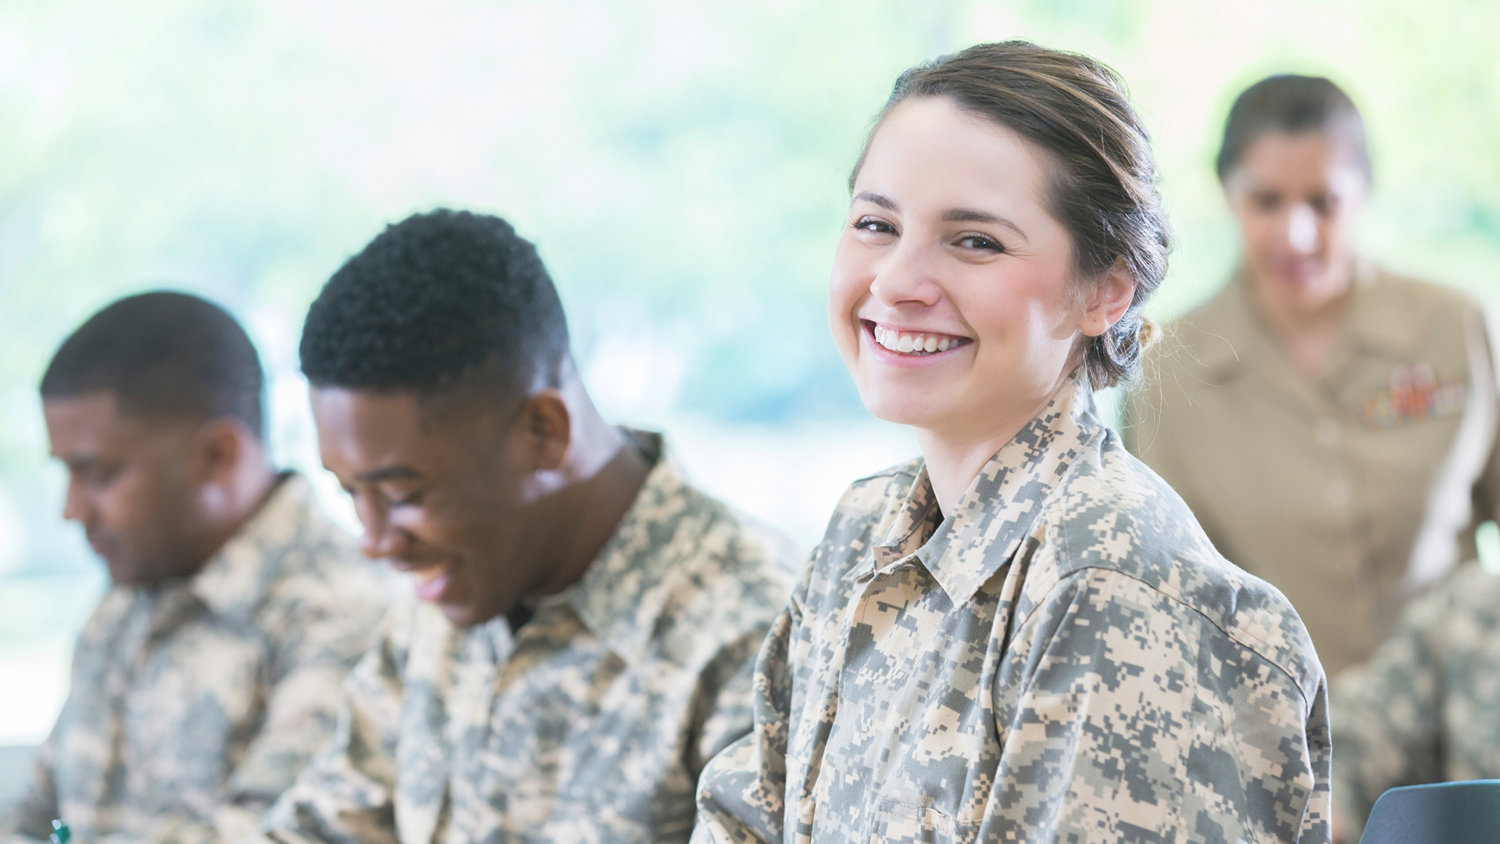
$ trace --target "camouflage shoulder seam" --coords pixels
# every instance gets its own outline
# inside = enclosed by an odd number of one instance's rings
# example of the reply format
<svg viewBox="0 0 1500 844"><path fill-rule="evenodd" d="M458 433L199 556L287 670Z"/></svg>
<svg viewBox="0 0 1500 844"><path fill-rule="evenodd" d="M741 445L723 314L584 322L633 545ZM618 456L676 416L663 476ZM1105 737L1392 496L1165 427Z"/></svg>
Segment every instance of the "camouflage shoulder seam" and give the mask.
<svg viewBox="0 0 1500 844"><path fill-rule="evenodd" d="M1117 576L1137 583L1146 590L1162 596L1191 613L1222 633L1226 638L1253 654L1262 661L1284 675L1298 691L1305 708L1312 706L1313 694L1305 686L1304 681L1267 653L1272 648L1250 636L1231 632L1219 624L1211 617L1176 594L1133 574L1105 566L1087 565L1068 572L1046 588L1043 598L1039 600L1016 626L1017 633L1031 621L1049 596L1068 581L1079 579L1097 572L1102 573L1106 576Z"/></svg>

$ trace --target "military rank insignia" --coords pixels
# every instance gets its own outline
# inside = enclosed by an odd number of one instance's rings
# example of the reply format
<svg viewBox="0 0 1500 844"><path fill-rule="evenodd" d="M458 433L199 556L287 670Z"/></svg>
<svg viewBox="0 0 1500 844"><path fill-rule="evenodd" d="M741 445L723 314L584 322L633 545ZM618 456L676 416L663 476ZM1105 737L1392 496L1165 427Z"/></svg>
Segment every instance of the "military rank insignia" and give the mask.
<svg viewBox="0 0 1500 844"><path fill-rule="evenodd" d="M1400 366L1391 372L1385 386L1368 392L1361 401L1360 415L1365 425L1372 428L1383 429L1426 418L1445 416L1461 412L1466 404L1468 393L1468 382L1453 371L1436 372L1429 363L1417 363Z"/></svg>

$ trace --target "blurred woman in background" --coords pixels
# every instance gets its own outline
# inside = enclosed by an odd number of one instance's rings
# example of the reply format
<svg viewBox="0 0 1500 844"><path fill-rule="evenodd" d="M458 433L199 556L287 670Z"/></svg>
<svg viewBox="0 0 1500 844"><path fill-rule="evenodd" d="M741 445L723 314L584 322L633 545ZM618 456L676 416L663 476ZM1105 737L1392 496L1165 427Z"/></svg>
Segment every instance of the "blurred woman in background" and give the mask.
<svg viewBox="0 0 1500 844"><path fill-rule="evenodd" d="M1286 75L1266 78L1243 92L1230 109L1217 162L1218 175L1242 236L1242 259L1228 285L1210 301L1174 322L1146 368L1154 382L1126 399L1126 445L1182 494L1221 553L1282 589L1302 615L1329 675L1363 660L1387 634L1405 599L1475 553L1475 528L1500 514L1500 453L1497 449L1497 394L1493 342L1479 305L1464 293L1398 276L1363 259L1354 248L1352 232L1371 185L1371 166L1362 119L1347 95L1328 79Z"/></svg>

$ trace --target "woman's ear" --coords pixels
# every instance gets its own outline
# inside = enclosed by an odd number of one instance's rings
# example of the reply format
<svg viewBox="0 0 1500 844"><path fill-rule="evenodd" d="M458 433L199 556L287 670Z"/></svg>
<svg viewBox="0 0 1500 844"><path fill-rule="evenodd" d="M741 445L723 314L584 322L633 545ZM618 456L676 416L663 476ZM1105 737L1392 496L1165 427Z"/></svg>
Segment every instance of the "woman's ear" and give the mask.
<svg viewBox="0 0 1500 844"><path fill-rule="evenodd" d="M530 395L525 401L519 421L523 435L526 439L526 449L534 471L559 469L565 461L571 442L571 415L567 405L560 392L555 389L545 389Z"/></svg>
<svg viewBox="0 0 1500 844"><path fill-rule="evenodd" d="M1095 337L1103 335L1122 317L1132 302L1137 281L1122 259L1118 259L1098 280L1093 282L1085 295L1084 306L1079 325L1081 332L1088 336Z"/></svg>

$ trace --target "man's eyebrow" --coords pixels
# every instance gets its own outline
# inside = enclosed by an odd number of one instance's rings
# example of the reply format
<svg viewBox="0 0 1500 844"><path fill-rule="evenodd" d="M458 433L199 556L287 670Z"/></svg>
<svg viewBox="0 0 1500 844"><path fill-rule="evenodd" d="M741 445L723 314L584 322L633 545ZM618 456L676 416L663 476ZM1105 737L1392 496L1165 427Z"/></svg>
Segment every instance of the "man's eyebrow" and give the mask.
<svg viewBox="0 0 1500 844"><path fill-rule="evenodd" d="M70 472L81 473L96 467L103 461L96 455L75 456L66 456L54 455Z"/></svg>
<svg viewBox="0 0 1500 844"><path fill-rule="evenodd" d="M354 476L353 481L361 483L377 483L415 479L420 477L420 473L408 467L398 465L376 469Z"/></svg>

